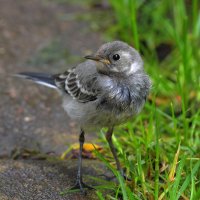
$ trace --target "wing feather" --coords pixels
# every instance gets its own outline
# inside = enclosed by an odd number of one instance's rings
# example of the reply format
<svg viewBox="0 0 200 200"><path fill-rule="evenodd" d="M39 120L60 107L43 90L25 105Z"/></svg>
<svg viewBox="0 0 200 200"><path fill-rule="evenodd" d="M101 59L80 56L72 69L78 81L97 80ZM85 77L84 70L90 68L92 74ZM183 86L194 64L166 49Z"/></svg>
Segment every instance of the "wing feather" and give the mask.
<svg viewBox="0 0 200 200"><path fill-rule="evenodd" d="M83 85L79 79L79 76L73 71L75 70L68 70L62 74L56 75L55 80L57 87L61 89L68 94L74 99L75 99L79 102L84 103L91 101L93 101L97 99L97 92L95 91L91 91Z"/></svg>

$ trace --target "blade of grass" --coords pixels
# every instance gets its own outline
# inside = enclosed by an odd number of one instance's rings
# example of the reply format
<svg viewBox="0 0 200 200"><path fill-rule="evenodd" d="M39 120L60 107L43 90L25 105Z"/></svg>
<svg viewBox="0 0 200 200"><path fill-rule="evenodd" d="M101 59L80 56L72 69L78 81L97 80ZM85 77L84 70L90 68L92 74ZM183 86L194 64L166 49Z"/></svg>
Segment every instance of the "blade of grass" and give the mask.
<svg viewBox="0 0 200 200"><path fill-rule="evenodd" d="M177 169L175 178L173 183L171 184L173 185L171 190L170 191L170 199L175 199L173 200L177 199L176 196L177 198L178 189L181 179L181 175L183 171L183 169L185 162L186 158L185 156L180 160L179 165Z"/></svg>
<svg viewBox="0 0 200 200"><path fill-rule="evenodd" d="M158 124L159 126L158 122L159 122L158 120L157 109L155 105L155 100L156 96L154 96L153 106L154 112L153 112L155 123L154 131L155 137L155 151L156 155L155 162L155 187L154 198L157 200L159 196L159 155L160 151L159 144L159 135Z"/></svg>
<svg viewBox="0 0 200 200"><path fill-rule="evenodd" d="M123 196L123 198L124 200L128 200L128 197L125 184L123 179L120 173L121 172L117 172L117 177L119 181Z"/></svg>
<svg viewBox="0 0 200 200"><path fill-rule="evenodd" d="M139 147L137 150L137 161L138 165L137 165L139 177L142 185L143 193L144 197L146 198L146 193L145 178L144 173L142 167L141 156L141 152Z"/></svg>
<svg viewBox="0 0 200 200"><path fill-rule="evenodd" d="M176 198L179 199L180 197L188 186L191 180L192 178L193 180L194 175L197 173L200 168L200 161L198 162L197 162L191 172L191 174L187 175L187 176L180 189L178 193Z"/></svg>
<svg viewBox="0 0 200 200"><path fill-rule="evenodd" d="M138 30L137 23L137 10L136 5L137 1L133 0L129 0L130 16L131 27L132 31L134 44L135 48L139 50L140 49L139 42Z"/></svg>
<svg viewBox="0 0 200 200"><path fill-rule="evenodd" d="M105 200L105 198L104 198L102 193L98 191L96 191L97 197L98 195L99 200Z"/></svg>
<svg viewBox="0 0 200 200"><path fill-rule="evenodd" d="M176 153L174 158L172 166L170 172L169 177L168 177L170 182L174 181L175 178L173 177L175 177L176 169L178 162L180 151L180 142Z"/></svg>

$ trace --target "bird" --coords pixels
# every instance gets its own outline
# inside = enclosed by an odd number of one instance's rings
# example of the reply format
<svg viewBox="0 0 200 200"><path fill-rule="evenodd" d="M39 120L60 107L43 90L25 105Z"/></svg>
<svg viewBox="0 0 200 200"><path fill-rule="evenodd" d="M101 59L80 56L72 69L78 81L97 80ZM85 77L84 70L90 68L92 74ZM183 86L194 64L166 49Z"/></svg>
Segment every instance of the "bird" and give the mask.
<svg viewBox="0 0 200 200"><path fill-rule="evenodd" d="M83 182L82 161L82 153L85 140L84 136L86 132L98 132L103 127L107 128L105 136L116 163L117 170L124 176L117 154L116 150L113 144L112 137L115 126L125 123L140 112L144 105L150 92L151 86L152 84L149 75L144 70L144 66L142 58L140 54L137 50L126 43L121 41L112 41L104 44L93 54L84 57L86 60L78 65L67 70L63 73L55 74L48 74L33 72L23 72L16 74L16 76L34 81L35 82L55 89L60 93L63 99L63 107L71 119L73 119L78 125L80 129L79 141L80 149L79 147L78 168L75 186L71 189L80 189L81 193L85 193L85 189L93 189Z"/></svg>

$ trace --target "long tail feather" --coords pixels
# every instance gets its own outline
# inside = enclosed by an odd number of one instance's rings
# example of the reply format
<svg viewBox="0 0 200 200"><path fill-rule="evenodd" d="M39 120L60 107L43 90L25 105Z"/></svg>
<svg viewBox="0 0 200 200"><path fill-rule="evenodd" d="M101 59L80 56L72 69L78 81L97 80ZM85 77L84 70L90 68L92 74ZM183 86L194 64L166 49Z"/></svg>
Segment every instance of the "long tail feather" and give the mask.
<svg viewBox="0 0 200 200"><path fill-rule="evenodd" d="M31 80L37 83L48 87L55 88L55 89L57 88L55 84L55 82L53 76L54 75L41 73L29 72L21 72L23 73L15 74L14 76L27 79L30 80Z"/></svg>

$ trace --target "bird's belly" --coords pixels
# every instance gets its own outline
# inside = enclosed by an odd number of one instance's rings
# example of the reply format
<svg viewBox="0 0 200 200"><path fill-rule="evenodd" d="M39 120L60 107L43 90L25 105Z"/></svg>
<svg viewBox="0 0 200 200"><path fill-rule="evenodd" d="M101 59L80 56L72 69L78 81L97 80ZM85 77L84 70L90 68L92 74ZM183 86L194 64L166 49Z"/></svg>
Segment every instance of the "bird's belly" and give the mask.
<svg viewBox="0 0 200 200"><path fill-rule="evenodd" d="M82 127L86 127L85 128L93 131L98 130L99 130L104 127L110 127L125 123L128 120L133 116L133 113L128 112L118 113L112 113L107 111L103 111L99 112L97 111L92 115L91 115L83 122Z"/></svg>
<svg viewBox="0 0 200 200"><path fill-rule="evenodd" d="M71 118L75 121L84 129L85 129L90 132L99 130L104 127L109 127L121 124L125 122L130 119L133 115L134 114L132 111L128 110L122 112L118 112L116 113L109 110L102 109L98 110L96 108L96 103L94 102L87 103L83 104L84 103L79 103L70 98L65 98L63 102L63 106L65 110L69 116Z"/></svg>

